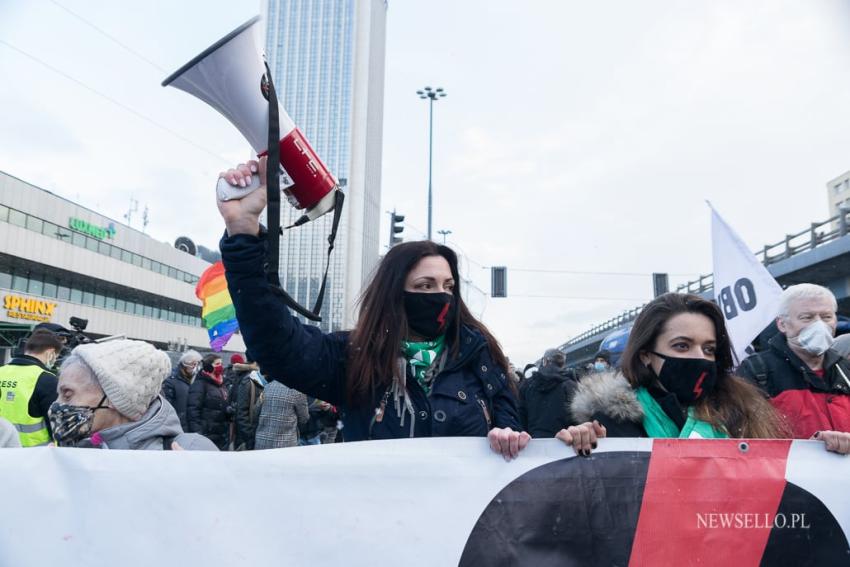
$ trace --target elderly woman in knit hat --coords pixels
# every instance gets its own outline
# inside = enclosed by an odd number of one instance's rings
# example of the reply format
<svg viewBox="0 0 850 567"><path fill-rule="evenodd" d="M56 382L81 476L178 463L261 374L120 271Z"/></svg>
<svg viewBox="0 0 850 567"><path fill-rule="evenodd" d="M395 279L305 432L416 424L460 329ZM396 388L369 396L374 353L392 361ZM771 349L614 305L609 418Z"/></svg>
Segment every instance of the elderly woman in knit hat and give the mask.
<svg viewBox="0 0 850 567"><path fill-rule="evenodd" d="M216 450L215 446L203 436L184 433L174 409L159 394L163 380L171 370L171 363L167 355L146 342L130 340L113 340L108 342L79 345L63 363L59 375L58 398L48 411L54 438L59 446L91 447L113 449L142 449L157 450L177 448L189 450Z"/></svg>

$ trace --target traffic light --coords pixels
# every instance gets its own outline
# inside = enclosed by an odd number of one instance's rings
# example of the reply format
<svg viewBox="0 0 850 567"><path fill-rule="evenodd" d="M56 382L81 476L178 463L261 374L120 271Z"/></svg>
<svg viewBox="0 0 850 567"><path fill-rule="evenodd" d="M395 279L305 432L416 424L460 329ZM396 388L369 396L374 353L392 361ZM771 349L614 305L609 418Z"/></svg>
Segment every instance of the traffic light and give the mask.
<svg viewBox="0 0 850 567"><path fill-rule="evenodd" d="M507 268L503 266L499 267L491 267L491 297L496 298L507 298Z"/></svg>
<svg viewBox="0 0 850 567"><path fill-rule="evenodd" d="M653 293L656 298L663 294L668 293L669 289L669 278L667 273L652 273L653 283Z"/></svg>
<svg viewBox="0 0 850 567"><path fill-rule="evenodd" d="M404 231L404 227L401 223L405 220L405 215L397 214L394 209L390 214L391 219L390 234L390 241L389 246L391 247L403 241L402 236L396 236Z"/></svg>

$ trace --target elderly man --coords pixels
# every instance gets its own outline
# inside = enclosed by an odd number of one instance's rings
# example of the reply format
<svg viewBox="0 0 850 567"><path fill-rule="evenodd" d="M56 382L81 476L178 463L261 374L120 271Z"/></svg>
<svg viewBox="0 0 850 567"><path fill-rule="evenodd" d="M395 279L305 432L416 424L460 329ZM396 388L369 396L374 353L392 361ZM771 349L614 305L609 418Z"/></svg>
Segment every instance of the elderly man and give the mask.
<svg viewBox="0 0 850 567"><path fill-rule="evenodd" d="M737 373L758 384L771 399L772 404L787 418L796 438L822 437L829 443L833 431L850 432L850 362L831 349L837 322L836 316L837 304L835 297L827 288L812 284L800 284L787 288L782 294L776 323L780 332L769 341L769 348L744 360ZM846 436L839 442L849 443Z"/></svg>
<svg viewBox="0 0 850 567"><path fill-rule="evenodd" d="M174 409L159 394L163 380L171 371L171 363L167 355L146 342L130 340L113 340L108 342L79 345L62 364L58 385L58 400L50 407L49 414L54 438L59 446L91 447L109 449L138 449L159 450L177 448L189 450L216 450L215 446L207 439L199 435L184 433Z"/></svg>

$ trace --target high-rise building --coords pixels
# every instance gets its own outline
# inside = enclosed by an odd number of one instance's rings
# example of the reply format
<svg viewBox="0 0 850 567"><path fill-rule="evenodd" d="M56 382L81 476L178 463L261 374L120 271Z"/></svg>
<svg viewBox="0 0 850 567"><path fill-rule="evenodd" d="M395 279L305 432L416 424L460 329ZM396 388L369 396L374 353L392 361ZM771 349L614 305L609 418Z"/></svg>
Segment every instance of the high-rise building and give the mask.
<svg viewBox="0 0 850 567"><path fill-rule="evenodd" d="M330 269L321 326L326 332L350 328L356 317L355 302L379 258L380 203L386 11L386 0L268 0L263 4L266 21L266 53L280 101L343 187L346 199ZM287 233L281 239L280 273L283 286L299 303L312 309L324 271L332 213ZM290 224L302 213L284 205L281 215L282 224Z"/></svg>

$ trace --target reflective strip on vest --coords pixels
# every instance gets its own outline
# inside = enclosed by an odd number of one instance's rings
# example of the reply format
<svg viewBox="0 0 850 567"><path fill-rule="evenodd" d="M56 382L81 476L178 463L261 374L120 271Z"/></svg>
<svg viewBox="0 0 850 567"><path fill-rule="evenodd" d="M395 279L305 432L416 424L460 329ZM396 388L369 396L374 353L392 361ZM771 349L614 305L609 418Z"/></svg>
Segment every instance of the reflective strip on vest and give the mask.
<svg viewBox="0 0 850 567"><path fill-rule="evenodd" d="M0 415L13 424L18 432L22 447L31 447L45 445L51 441L44 418L36 418L29 415L29 404L39 378L44 371L38 364L21 365L17 364L8 364L0 368Z"/></svg>
<svg viewBox="0 0 850 567"><path fill-rule="evenodd" d="M39 423L33 424L13 424L19 433L34 433L46 428L46 425L43 419Z"/></svg>

